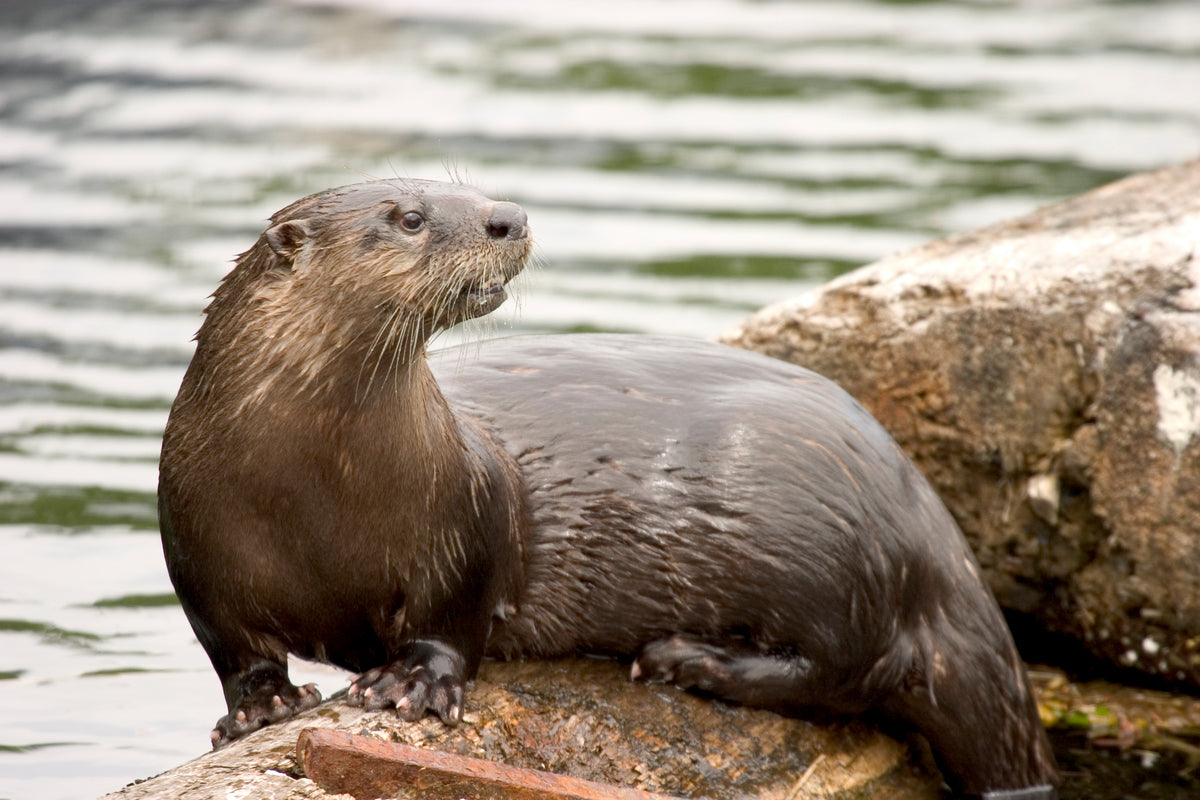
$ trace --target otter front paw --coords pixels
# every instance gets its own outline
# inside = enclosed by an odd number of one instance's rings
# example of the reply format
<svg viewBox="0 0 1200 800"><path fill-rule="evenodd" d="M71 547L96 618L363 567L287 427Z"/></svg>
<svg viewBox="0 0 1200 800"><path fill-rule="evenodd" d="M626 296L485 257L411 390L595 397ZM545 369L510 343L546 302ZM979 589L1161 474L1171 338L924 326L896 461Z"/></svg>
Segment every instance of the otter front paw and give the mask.
<svg viewBox="0 0 1200 800"><path fill-rule="evenodd" d="M434 713L447 725L453 726L462 720L465 677L465 660L455 649L443 643L434 641L421 641L413 644L407 656L384 666L371 669L354 678L348 692L348 702L372 710L394 707L401 718L409 722L418 720L428 711Z"/></svg>
<svg viewBox="0 0 1200 800"><path fill-rule="evenodd" d="M313 683L297 687L287 682L276 686L263 687L243 696L237 707L219 719L210 735L213 749L219 749L232 741L269 724L280 722L317 705L321 700L321 696Z"/></svg>

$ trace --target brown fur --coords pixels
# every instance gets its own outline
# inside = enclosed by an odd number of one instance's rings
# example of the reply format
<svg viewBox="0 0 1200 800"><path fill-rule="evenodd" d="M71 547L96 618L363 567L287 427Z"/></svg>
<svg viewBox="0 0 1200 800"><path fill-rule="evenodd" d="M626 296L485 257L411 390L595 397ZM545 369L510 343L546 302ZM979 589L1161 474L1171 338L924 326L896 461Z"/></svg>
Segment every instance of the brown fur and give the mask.
<svg viewBox="0 0 1200 800"><path fill-rule="evenodd" d="M450 616L462 619L454 641L472 671L480 658L492 608L517 580L520 563L519 518L524 510L515 468L483 434L451 414L423 357L425 341L436 331L493 309L505 295L497 289L522 270L532 248L519 207L494 203L469 188L438 183L386 181L331 190L299 201L273 216L272 225L238 261L215 294L166 429L160 471L160 516L168 567L186 612L222 680L231 712L213 731L216 745L277 717L280 697L288 712L315 702L315 689L292 687L285 677L288 651L362 670L387 662ZM399 219L412 210L424 215L424 227L413 235L400 230ZM466 603L458 589L468 579L480 596Z"/></svg>
<svg viewBox="0 0 1200 800"><path fill-rule="evenodd" d="M590 653L636 656L633 673L791 714L818 704L852 712L877 706L924 733L954 788L992 798L1052 798L1053 758L1008 630L955 523L925 480L873 418L846 394L819 375L763 357L705 343L631 336L532 337L494 342L474 359L425 357L424 344L436 331L494 309L531 250L522 210L452 184L389 181L346 187L304 199L280 212L215 294L166 430L161 464L160 514L167 565L181 601L225 688L229 711L212 732L215 746L312 705L319 695L287 679L286 658L290 652L357 670L349 701L415 718L431 710L453 725L462 716L464 687L486 651L504 657Z"/></svg>

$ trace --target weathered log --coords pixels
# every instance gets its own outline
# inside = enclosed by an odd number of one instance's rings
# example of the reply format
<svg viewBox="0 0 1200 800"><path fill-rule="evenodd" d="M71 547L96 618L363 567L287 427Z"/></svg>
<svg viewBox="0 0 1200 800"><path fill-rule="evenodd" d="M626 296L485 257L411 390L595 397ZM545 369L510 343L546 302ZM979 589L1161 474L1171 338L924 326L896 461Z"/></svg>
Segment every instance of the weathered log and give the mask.
<svg viewBox="0 0 1200 800"><path fill-rule="evenodd" d="M383 740L373 736L310 728L301 731L297 746L297 759L304 774L328 792L352 794L358 800L397 796L413 788L419 791L425 800L457 800L468 797L478 800L679 800L669 796L589 781L544 771L510 766L506 764Z"/></svg>
<svg viewBox="0 0 1200 800"><path fill-rule="evenodd" d="M789 798L888 797L897 800L933 800L941 780L935 770L914 763L908 747L861 720L833 720L820 724L785 718L768 711L736 708L663 686L630 682L626 667L610 661L569 660L486 664L468 695L464 722L452 729L432 717L406 724L392 712L366 712L335 697L287 722L264 728L224 748L108 796L114 800L169 797L181 800L223 800L242 791L254 798L351 798L327 793L305 774L295 754L301 731L315 728L359 734L526 769L662 794L710 798ZM394 795L403 798L426 798L429 792L417 784Z"/></svg>
<svg viewBox="0 0 1200 800"><path fill-rule="evenodd" d="M969 538L1002 605L1034 616L1050 629L1072 634L1103 659L1197 687L1200 680L1200 160L1135 176L1015 220L936 242L849 273L806 295L755 314L721 340L810 367L838 381L880 419L933 482Z"/></svg>

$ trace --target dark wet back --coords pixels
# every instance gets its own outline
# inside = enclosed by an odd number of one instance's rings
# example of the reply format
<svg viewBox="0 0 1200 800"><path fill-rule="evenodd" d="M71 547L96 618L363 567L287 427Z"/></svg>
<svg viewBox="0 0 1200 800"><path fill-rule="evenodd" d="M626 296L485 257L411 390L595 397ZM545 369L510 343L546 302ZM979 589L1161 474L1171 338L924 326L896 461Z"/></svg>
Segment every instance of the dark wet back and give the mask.
<svg viewBox="0 0 1200 800"><path fill-rule="evenodd" d="M895 633L885 621L914 606L917 586L926 603L936 601L946 573L962 572L969 557L960 535L936 497L878 423L839 387L811 372L761 356L710 343L655 337L581 335L510 339L436 355L432 362L444 392L457 409L487 422L522 469L536 524L528 539L526 587L517 615L493 635L493 650L547 654L581 649L629 653L650 639L681 630L716 639L742 638L760 646L788 648L802 642L847 676L869 666Z"/></svg>

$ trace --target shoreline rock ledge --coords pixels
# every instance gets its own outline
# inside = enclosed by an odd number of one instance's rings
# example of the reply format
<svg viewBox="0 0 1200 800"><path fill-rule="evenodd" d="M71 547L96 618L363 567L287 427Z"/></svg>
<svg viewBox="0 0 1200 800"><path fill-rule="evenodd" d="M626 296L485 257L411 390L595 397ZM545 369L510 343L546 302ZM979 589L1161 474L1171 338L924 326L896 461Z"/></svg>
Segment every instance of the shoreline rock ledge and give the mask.
<svg viewBox="0 0 1200 800"><path fill-rule="evenodd" d="M1200 159L1155 172L1139 174L1014 220L932 243L848 273L806 295L760 311L719 339L806 366L835 379L877 416L929 477L965 531L1002 606L1033 618L1048 630L1071 635L1099 658L1194 689L1200 688Z"/></svg>

